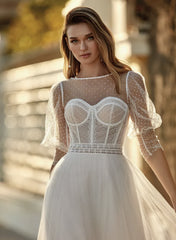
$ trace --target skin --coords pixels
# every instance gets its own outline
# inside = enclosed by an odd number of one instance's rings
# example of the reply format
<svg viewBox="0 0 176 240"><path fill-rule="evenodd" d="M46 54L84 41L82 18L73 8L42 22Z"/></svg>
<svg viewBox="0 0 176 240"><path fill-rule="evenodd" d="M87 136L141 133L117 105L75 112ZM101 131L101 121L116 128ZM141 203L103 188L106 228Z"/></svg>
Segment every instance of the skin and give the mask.
<svg viewBox="0 0 176 240"><path fill-rule="evenodd" d="M107 74L108 72L100 60L100 53L95 39L91 29L86 23L82 23L69 26L67 30L67 43L70 50L74 56L80 63L80 71L77 77L93 77ZM171 173L169 167L164 151L161 149L156 150L148 159L145 159L169 195L176 212L176 185L173 178ZM61 152L60 150L56 149L55 156L56 162L52 165L51 170L53 169L58 159L60 159L65 153Z"/></svg>
<svg viewBox="0 0 176 240"><path fill-rule="evenodd" d="M70 50L74 56L80 63L80 71L77 77L93 77L107 74L108 72L104 65L101 62L100 53L93 32L87 23L80 23L78 24L72 25L68 27L67 32L67 44Z"/></svg>
<svg viewBox="0 0 176 240"><path fill-rule="evenodd" d="M164 151L161 149L159 149L153 153L152 156L147 159L146 160L149 165L165 189L169 196L172 202L174 208L176 213L176 185L172 176L168 163L167 159L166 159Z"/></svg>

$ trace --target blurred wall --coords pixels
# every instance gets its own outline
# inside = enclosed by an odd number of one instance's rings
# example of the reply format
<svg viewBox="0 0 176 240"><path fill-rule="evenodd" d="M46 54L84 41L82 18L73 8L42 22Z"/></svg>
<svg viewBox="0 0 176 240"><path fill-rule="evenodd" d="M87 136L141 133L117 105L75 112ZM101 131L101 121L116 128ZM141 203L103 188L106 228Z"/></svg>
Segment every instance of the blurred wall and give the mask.
<svg viewBox="0 0 176 240"><path fill-rule="evenodd" d="M1 99L3 100L1 103L1 121L3 125L3 129L1 126L1 146L3 146L3 150L1 154L1 158L3 161L3 174L1 173L4 182L10 185L29 192L42 195L44 192L45 186L48 179L48 172L51 161L52 152L40 145L40 143L44 134L44 126L46 107L50 86L57 81L63 80L62 69L62 59L42 63L30 65L23 67L14 69L7 71L0 75L1 89Z"/></svg>
<svg viewBox="0 0 176 240"><path fill-rule="evenodd" d="M0 167L1 173L0 194L0 225L4 225L33 239L36 239L39 225L43 197L49 177L49 169L52 163L53 151L39 145L44 135L45 115L49 92L51 85L64 79L62 72L63 58L46 62L34 64L12 69L4 72L0 74L0 151Z"/></svg>

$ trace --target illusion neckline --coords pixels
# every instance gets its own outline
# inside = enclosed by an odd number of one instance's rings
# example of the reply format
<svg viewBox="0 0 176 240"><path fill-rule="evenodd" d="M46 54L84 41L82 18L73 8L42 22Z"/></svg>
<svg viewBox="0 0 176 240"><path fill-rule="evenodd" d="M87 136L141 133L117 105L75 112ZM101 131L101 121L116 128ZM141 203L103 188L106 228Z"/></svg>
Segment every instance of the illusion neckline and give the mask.
<svg viewBox="0 0 176 240"><path fill-rule="evenodd" d="M90 79L95 79L104 78L112 75L112 73L108 73L108 74L98 76L90 77L78 77L74 76L76 77L71 77L71 79L79 80Z"/></svg>
<svg viewBox="0 0 176 240"><path fill-rule="evenodd" d="M68 101L65 105L64 109L65 108L66 109L68 104L72 102L70 101L78 101L83 103L89 107L90 108L95 108L99 105L103 103L102 102L106 101L108 99L116 99L114 100L119 101L126 106L126 107L129 111L129 107L127 103L121 98L117 96L116 97L114 96L107 96L103 98L96 103L95 104L91 104L89 103L85 100L81 98L73 98L69 100Z"/></svg>

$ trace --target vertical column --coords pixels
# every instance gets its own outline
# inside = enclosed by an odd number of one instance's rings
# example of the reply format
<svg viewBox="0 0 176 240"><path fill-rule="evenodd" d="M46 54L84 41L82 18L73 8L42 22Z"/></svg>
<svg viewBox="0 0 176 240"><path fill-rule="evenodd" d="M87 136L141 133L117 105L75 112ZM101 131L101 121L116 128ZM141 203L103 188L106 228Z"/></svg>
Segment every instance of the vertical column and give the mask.
<svg viewBox="0 0 176 240"><path fill-rule="evenodd" d="M112 30L116 40L123 40L127 38L127 4L126 0L112 0Z"/></svg>
<svg viewBox="0 0 176 240"><path fill-rule="evenodd" d="M68 11L70 11L72 8L80 6L84 6L92 8L98 13L103 20L106 25L112 30L112 20L111 16L112 12L112 7L111 0L70 0L68 2L63 10L63 15L66 15Z"/></svg>
<svg viewBox="0 0 176 240"><path fill-rule="evenodd" d="M84 0L83 2L83 6L87 6L92 8L96 11L97 11L100 16L103 20L106 25L112 30L112 20L111 16L112 12L111 7L112 9L111 0Z"/></svg>
<svg viewBox="0 0 176 240"><path fill-rule="evenodd" d="M116 45L116 54L118 58L122 59L126 59L130 57L132 53L131 46L131 45L128 38L127 27L127 1L125 0L112 0L112 30L114 37Z"/></svg>

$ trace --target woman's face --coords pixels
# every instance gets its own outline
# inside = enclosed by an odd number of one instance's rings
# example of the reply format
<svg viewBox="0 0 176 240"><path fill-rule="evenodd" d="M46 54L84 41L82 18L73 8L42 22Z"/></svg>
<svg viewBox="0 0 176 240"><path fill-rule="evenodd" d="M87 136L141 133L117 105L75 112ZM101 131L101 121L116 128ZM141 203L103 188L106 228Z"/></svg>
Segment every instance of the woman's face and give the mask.
<svg viewBox="0 0 176 240"><path fill-rule="evenodd" d="M99 51L96 40L95 41L93 33L92 31L88 24L84 23L80 23L78 24L70 25L67 30L67 43L70 50L74 56L80 63L84 65L87 64L94 64L98 61L100 61L100 56Z"/></svg>

